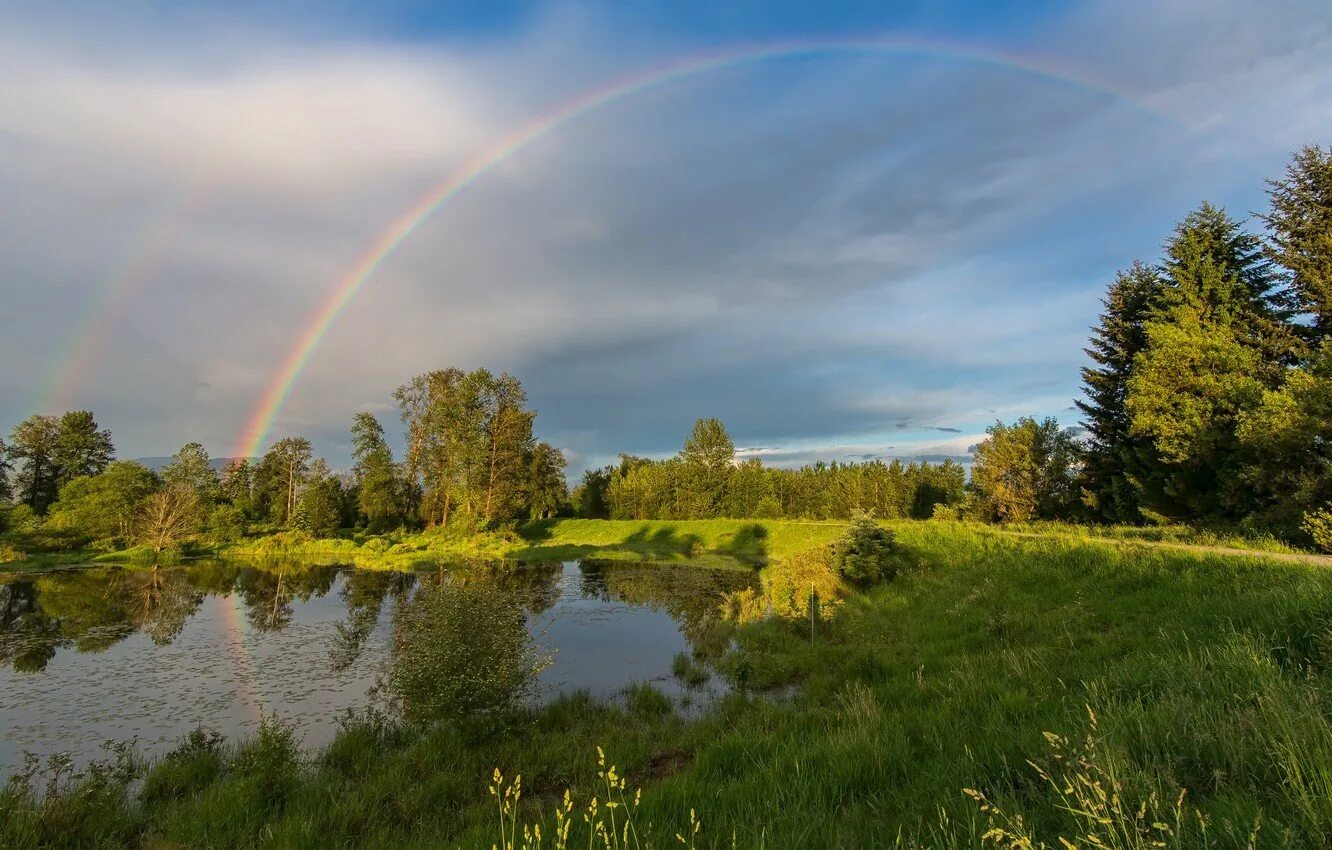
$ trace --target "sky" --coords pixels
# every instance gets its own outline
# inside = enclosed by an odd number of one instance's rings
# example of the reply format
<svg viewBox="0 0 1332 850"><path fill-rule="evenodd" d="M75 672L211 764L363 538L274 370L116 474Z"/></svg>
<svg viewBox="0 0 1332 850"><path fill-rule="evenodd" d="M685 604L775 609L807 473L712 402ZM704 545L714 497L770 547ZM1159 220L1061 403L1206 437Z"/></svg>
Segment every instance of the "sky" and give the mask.
<svg viewBox="0 0 1332 850"><path fill-rule="evenodd" d="M1155 260L1174 223L1206 198L1259 228L1265 185L1301 144L1332 144L1332 6L1323 0L870 3L718 2L158 2L0 2L0 434L32 413L92 408L124 457L161 456L197 440L216 456L232 455L322 305L401 216L479 157L487 165L379 262L319 339L274 414L263 441L304 434L335 466L347 463L352 415L370 410L396 435L392 390L415 374L452 365L513 372L527 388L539 437L564 450L573 475L625 452L661 457L678 450L696 417L721 417L744 455L783 466L833 459L964 457L992 422L1031 414L1074 426L1083 349L1107 282L1135 259ZM625 82L693 62L695 69L637 89ZM508 156L494 154L523 127L537 130ZM551 127L541 122L580 102L594 104Z"/></svg>

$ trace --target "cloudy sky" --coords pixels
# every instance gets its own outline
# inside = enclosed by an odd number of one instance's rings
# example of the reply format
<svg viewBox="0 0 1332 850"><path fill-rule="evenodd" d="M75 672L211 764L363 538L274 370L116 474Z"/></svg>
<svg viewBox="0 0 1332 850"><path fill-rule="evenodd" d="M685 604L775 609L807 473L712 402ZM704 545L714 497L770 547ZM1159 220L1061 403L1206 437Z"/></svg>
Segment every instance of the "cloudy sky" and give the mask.
<svg viewBox="0 0 1332 850"><path fill-rule="evenodd" d="M510 370L528 387L540 436L567 451L574 472L623 452L672 453L697 416L720 416L746 451L786 465L821 458L961 455L995 418L1051 414L1071 426L1083 345L1107 280L1135 258L1154 259L1173 222L1206 197L1243 217L1263 207L1263 184L1302 143L1332 143L1332 7L1325 1L1251 3L1221 0L976 3L406 3L0 3L0 431L36 411L92 408L126 457L168 454L190 439L226 456L319 306L389 226L432 188L523 127L634 76L701 56L761 52L786 42L818 40L827 48L755 57L666 81L579 114L502 159L424 221L375 271L314 350L267 436L306 435L335 463L345 462L352 413L373 410L396 432L390 392L413 374L450 365ZM872 39L918 44L909 51L846 49Z"/></svg>

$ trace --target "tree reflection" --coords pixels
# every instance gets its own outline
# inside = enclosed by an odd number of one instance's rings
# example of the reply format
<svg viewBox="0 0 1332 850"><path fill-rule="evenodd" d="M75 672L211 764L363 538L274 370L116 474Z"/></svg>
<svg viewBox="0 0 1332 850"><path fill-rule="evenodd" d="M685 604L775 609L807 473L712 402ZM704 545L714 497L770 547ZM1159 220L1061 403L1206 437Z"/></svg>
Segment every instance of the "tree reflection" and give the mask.
<svg viewBox="0 0 1332 850"><path fill-rule="evenodd" d="M205 595L190 583L187 570L179 568L161 568L155 565L150 570L123 572L118 574L114 589L122 597L130 626L147 635L157 645L169 645L180 633L185 623L198 609Z"/></svg>
<svg viewBox="0 0 1332 850"><path fill-rule="evenodd" d="M341 593L347 608L347 619L336 626L329 657L335 672L346 670L359 658L368 639L379 621L384 601L391 594L400 601L406 598L416 580L415 574L393 571L352 570L346 573Z"/></svg>
<svg viewBox="0 0 1332 850"><path fill-rule="evenodd" d="M664 611L677 623L686 639L696 651L715 651L717 642L729 632L723 604L732 595L755 587L757 583L754 573L744 570L713 570L690 567L676 568L662 565L588 560L580 563L582 593L586 596L617 601Z"/></svg>
<svg viewBox="0 0 1332 850"><path fill-rule="evenodd" d="M59 626L38 604L36 587L33 581L16 580L0 588L0 663L9 665L19 672L40 672L55 654L57 647L62 641Z"/></svg>

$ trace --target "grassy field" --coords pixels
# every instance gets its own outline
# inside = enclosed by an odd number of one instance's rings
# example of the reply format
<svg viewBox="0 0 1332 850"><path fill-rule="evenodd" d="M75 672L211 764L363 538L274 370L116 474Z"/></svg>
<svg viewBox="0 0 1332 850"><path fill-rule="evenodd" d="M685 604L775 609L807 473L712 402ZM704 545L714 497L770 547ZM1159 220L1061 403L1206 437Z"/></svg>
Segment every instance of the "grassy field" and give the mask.
<svg viewBox="0 0 1332 850"><path fill-rule="evenodd" d="M375 717L356 720L326 751L300 754L277 727L238 747L199 739L150 767L110 764L88 776L56 778L54 795L39 775L0 794L0 846L499 846L497 802L487 791L494 769L523 778L524 796L514 811L520 822L543 821L547 847L565 788L572 788L573 847L589 840L582 817L592 793L601 801L594 821L632 810L608 810L597 745L643 799L633 813L634 832L646 846L678 846L677 832L701 847L977 847L989 829L1057 848L1061 836L1082 846L1324 847L1332 833L1332 574L1327 568L1244 557L1100 543L1063 536L1021 539L955 525L920 523L897 527L906 570L890 584L850 594L811 634L808 619L772 617L736 626L733 648L710 662L740 686L711 712L686 722L651 688L636 689L619 708L572 698L514 720L509 730L477 738L448 724L420 730ZM511 551L579 553L589 546L641 557L650 549L772 561L775 572L799 550L834 537L836 525L763 522L763 535L738 522L610 523L588 521L529 528ZM691 837L691 808L703 826Z"/></svg>

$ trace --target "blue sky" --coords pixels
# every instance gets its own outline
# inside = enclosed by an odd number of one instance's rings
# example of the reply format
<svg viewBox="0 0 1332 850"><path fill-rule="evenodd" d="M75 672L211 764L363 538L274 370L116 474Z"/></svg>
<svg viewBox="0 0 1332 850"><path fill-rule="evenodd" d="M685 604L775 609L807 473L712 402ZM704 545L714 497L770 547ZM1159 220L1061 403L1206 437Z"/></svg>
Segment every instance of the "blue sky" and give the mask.
<svg viewBox="0 0 1332 850"><path fill-rule="evenodd" d="M125 456L166 455L190 439L226 455L278 364L317 305L388 224L440 179L512 131L589 91L690 55L796 38L922 37L1022 59L1119 92L951 55L834 53L753 61L655 87L580 117L505 160L421 226L339 317L297 383L270 436L304 433L335 463L345 462L352 413L371 409L396 431L390 391L413 374L448 365L512 370L529 388L541 436L565 450L575 471L623 452L672 453L696 416L721 416L746 452L784 465L831 458L962 456L995 418L1051 414L1071 426L1083 346L1107 280L1136 258L1154 260L1173 223L1206 198L1243 217L1263 207L1263 184L1301 143L1332 143L1332 8L1321 2L1092 2L1076 3L122 3L0 3L0 194L14 200L0 208L0 429L50 404L94 408ZM72 351L82 351L82 366L59 379Z"/></svg>

